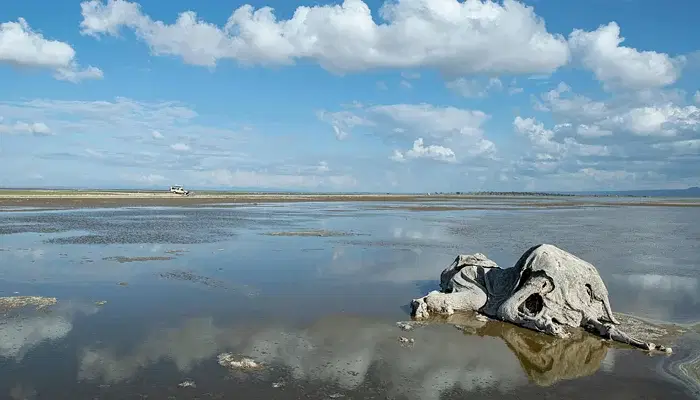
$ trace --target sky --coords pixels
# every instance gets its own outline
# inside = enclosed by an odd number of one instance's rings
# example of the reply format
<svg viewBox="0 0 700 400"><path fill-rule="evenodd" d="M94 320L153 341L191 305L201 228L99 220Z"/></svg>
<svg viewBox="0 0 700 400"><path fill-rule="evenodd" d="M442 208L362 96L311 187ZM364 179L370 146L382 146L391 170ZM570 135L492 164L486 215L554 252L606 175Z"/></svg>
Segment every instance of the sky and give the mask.
<svg viewBox="0 0 700 400"><path fill-rule="evenodd" d="M700 33L698 0L621 0L400 0L290 1L96 0L7 0L0 8L0 187L166 188L176 183L192 189L258 189L361 192L504 191L555 191L681 188L700 185Z"/></svg>

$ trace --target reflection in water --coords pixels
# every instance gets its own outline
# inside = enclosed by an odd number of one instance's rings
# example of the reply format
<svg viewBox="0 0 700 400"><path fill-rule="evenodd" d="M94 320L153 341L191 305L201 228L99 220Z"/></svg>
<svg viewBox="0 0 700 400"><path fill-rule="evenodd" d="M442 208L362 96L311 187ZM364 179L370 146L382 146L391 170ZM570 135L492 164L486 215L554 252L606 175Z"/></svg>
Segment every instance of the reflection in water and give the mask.
<svg viewBox="0 0 700 400"><path fill-rule="evenodd" d="M661 321L675 321L683 323L692 323L698 321L698 310L700 310L700 279L696 276L685 276L656 273L646 273L642 274L612 274L609 287L611 293L625 294L617 309L633 308L645 311L639 313L649 318Z"/></svg>
<svg viewBox="0 0 700 400"><path fill-rule="evenodd" d="M85 388L90 383L123 383L120 389L131 390L129 379L156 371L157 376L146 384L173 386L177 394L185 392L169 381L171 369L160 369L160 363L170 363L184 373L208 372L208 367L227 375L215 358L221 352L251 357L272 367L258 376L274 379L283 371L298 381L287 381L286 394L298 398L291 388L298 383L307 394L313 381L356 392L356 398L379 389L391 398L432 399L449 396L454 389L533 392L523 385L563 383L545 393L570 390L575 379L600 371L613 374L585 380L626 385L646 377L648 363L678 361L670 372L681 377L698 370L699 341L678 344L672 357L646 360L642 354L615 349L587 336L563 342L511 326L475 321L449 321L469 334L445 325L428 325L404 333L391 322L337 316L325 317L308 326L251 322L242 318L250 314L276 322L276 316L298 321L314 320L322 314L351 310L364 315L402 317L399 308L409 296L425 292L414 287L428 281L432 288L439 273L458 253L483 252L506 268L534 242L555 243L599 267L618 311L649 318L678 322L697 321L700 308L697 241L699 208L607 208L546 211L472 211L433 213L358 210L356 205L344 204L344 212L331 212L342 206L315 204L176 209L156 208L55 212L0 213L0 290L10 294L34 285L38 291L59 295L67 291L81 298L109 298L109 309L119 322L118 341L84 343L105 328L99 323L74 329L75 316L96 311L92 305L73 309L60 303L49 313L36 312L0 322L0 362L4 362L1 397L7 395L17 382L34 381L33 388L42 393L65 389L76 374ZM241 303L223 290L199 290L196 299L169 280L154 279L162 272L177 270L267 289L253 302ZM204 316L224 314L240 323L226 325L213 318L199 317L152 331L138 345L128 346L144 320L173 321L188 310L205 306ZM354 238L271 238L258 234L270 230L298 231L319 229L362 233ZM65 354L65 369L47 379L37 376L44 352ZM173 256L174 260L123 264L105 262L103 257L136 257ZM16 387L13 397L30 397L32 389ZM400 335L416 340L413 346L402 346L397 340ZM38 345L70 334L53 348ZM153 307L131 308L148 301ZM114 284L129 281L128 290ZM72 366L76 355L79 368Z"/></svg>
<svg viewBox="0 0 700 400"><path fill-rule="evenodd" d="M601 368L609 350L607 343L592 335L580 330L573 331L570 337L565 339L557 338L542 334L510 324L492 320L482 321L476 320L469 314L455 314L443 320L448 323L456 325L466 333L481 336L496 337L501 338L519 360L520 364L530 381L540 386L549 386L562 380L574 379L591 375ZM614 361L608 360L606 369L614 369Z"/></svg>
<svg viewBox="0 0 700 400"><path fill-rule="evenodd" d="M21 384L16 384L10 391L9 395L12 400L31 400L37 397L37 391L29 386L25 386Z"/></svg>
<svg viewBox="0 0 700 400"><path fill-rule="evenodd" d="M166 359L171 360L180 371L187 372L191 370L199 363L208 359L215 358L219 349L235 345L237 337L231 330L222 329L215 326L212 318L194 318L188 320L182 325L178 327L154 332L140 345L126 355L114 348L86 348L81 351L78 379L99 380L106 383L114 383L129 379L137 374L138 370Z"/></svg>
<svg viewBox="0 0 700 400"><path fill-rule="evenodd" d="M687 292L690 294L700 295L699 284L698 278L694 277L688 277L654 274L632 274L628 275L614 275L615 278L625 280L634 286L644 289L648 289L668 292L671 291L679 291Z"/></svg>
<svg viewBox="0 0 700 400"><path fill-rule="evenodd" d="M217 327L211 318L192 318L179 327L152 332L144 342L129 352L118 351L116 347L86 348L80 352L79 380L95 380L106 383L115 383L130 379L142 369L170 359L181 372L188 373L202 363L213 361L220 352L228 351L255 359L265 365L282 367L294 380L335 385L346 390L357 390L369 381L378 379L385 384L390 396L403 396L416 399L438 399L444 391L456 388L464 390L489 389L508 391L529 381L541 386L548 386L558 381L591 375L600 368L607 353L607 344L585 333L568 340L558 340L507 324L492 321L482 322L466 317L446 321L459 326L461 331L447 324L419 325L409 332L404 332L395 325L363 318L343 316L329 316L301 329L282 326ZM415 346L402 346L397 339L400 335L415 338Z"/></svg>
<svg viewBox="0 0 700 400"><path fill-rule="evenodd" d="M578 378L591 375L599 369L608 352L608 346L598 338L579 330L571 337L564 340L549 337L539 334L527 332L523 329L505 324L499 324L499 336L506 342L508 346L517 356L531 381L540 386L549 386L561 380Z"/></svg>
<svg viewBox="0 0 700 400"><path fill-rule="evenodd" d="M72 320L79 314L89 315L98 311L97 306L71 302L61 302L47 309L29 311L25 310L8 312L0 318L0 358L13 358L20 362L31 349L46 341L56 340L64 338L73 328Z"/></svg>

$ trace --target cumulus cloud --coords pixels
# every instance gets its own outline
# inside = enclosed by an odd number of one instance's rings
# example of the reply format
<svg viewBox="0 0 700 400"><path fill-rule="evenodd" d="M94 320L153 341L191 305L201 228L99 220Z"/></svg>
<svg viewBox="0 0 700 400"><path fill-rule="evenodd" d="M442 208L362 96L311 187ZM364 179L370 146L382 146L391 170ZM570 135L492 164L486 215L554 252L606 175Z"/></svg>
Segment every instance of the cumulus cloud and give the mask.
<svg viewBox="0 0 700 400"><path fill-rule="evenodd" d="M557 188L563 190L570 185L571 190L606 187L622 189L664 187L682 187L686 185L697 185L697 169L700 163L697 138L700 131L700 108L687 102L685 92L671 89L649 89L638 92L619 92L610 94L605 100L597 100L574 93L568 85L561 83L554 89L543 94L535 102L535 110L549 112L554 125L551 129L533 118L516 117L514 129L529 142L530 148L524 148L521 157L504 168L508 173L518 175L533 188Z"/></svg>
<svg viewBox="0 0 700 400"><path fill-rule="evenodd" d="M424 146L423 138L419 138L414 141L412 148L403 153L397 150L396 149L390 158L395 161L402 162L408 159L419 159L421 158L444 162L453 163L457 161L453 150L446 147L435 145Z"/></svg>
<svg viewBox="0 0 700 400"><path fill-rule="evenodd" d="M330 170L330 169L327 162L325 161L320 161L316 168L317 172L322 173L329 172Z"/></svg>
<svg viewBox="0 0 700 400"><path fill-rule="evenodd" d="M610 136L612 132L625 133L637 136L662 138L679 136L686 132L700 130L700 108L694 105L679 105L662 93L655 96L647 93L637 97L619 97L608 102L596 101L584 96L574 94L568 85L560 83L558 87L542 95L536 106L538 110L552 112L553 116L560 122L559 127L573 129L582 136L593 137Z"/></svg>
<svg viewBox="0 0 700 400"><path fill-rule="evenodd" d="M49 100L11 101L0 101L0 115L6 116L0 123L0 133L16 133L11 140L2 140L7 173L3 179L4 184L22 184L21 177L30 160L34 170L43 174L47 179L72 184L112 185L126 179L121 175L138 176L151 174L166 176L175 176L171 171L208 170L231 166L232 161L242 166L242 162L250 163L250 157L242 150L253 133L201 124L195 111L184 103L168 101L145 102L124 98L117 98L112 100L86 101ZM35 135L51 133L64 138L50 146L33 146L30 151L8 151L20 143L30 130ZM171 142L151 139L159 136L153 132L167 132ZM41 118L41 124L16 125L15 121L37 121ZM179 143L175 147L184 151L175 151L168 146ZM80 135L81 141L67 140ZM85 161L92 166L88 169L84 169ZM128 178L129 184L138 182ZM182 145L191 147L187 152Z"/></svg>
<svg viewBox="0 0 700 400"><path fill-rule="evenodd" d="M404 153L397 150L390 158L397 162L409 158L427 158L453 162L457 161L456 152L468 157L493 158L496 152L496 145L484 136L483 124L489 119L489 115L481 111L462 109L454 107L440 107L425 103L419 104L401 104L366 106L357 107L354 111L324 112L318 113L324 121L330 121L333 128L337 132L337 121L363 121L352 126L361 127L386 140L404 145L408 139L414 146ZM423 147L424 139L433 142L429 147Z"/></svg>
<svg viewBox="0 0 700 400"><path fill-rule="evenodd" d="M156 174L150 173L152 174L122 174L120 177L126 181L139 183L152 184L159 184L167 181L167 178L160 174Z"/></svg>
<svg viewBox="0 0 700 400"><path fill-rule="evenodd" d="M164 135L160 132L156 130L152 130L151 133L152 138L157 139L164 139Z"/></svg>
<svg viewBox="0 0 700 400"><path fill-rule="evenodd" d="M343 191L350 190L358 184L357 180L350 175L325 175L326 171L313 173L299 174L290 174L271 172L266 171L217 169L219 170L201 172L196 174L200 185L215 187L231 187L242 188L251 187L273 189L287 189L291 188L312 189L326 188Z"/></svg>
<svg viewBox="0 0 700 400"><path fill-rule="evenodd" d="M542 19L535 14L534 9L513 0L504 1L412 0L387 1L377 12L382 21L376 22L368 5L360 0L344 0L341 4L298 7L289 20L279 20L270 6L257 9L250 5L243 5L233 12L223 27L202 20L192 11L181 12L173 24L151 19L136 3L123 0L92 0L81 3L82 14L81 33L92 36L117 35L123 27L133 30L137 36L148 44L154 55L177 55L189 64L213 67L221 59L232 59L244 64L291 65L297 60L310 59L328 70L340 73L380 68L407 68L430 67L450 74L493 73L551 73L569 61L569 49L565 38L548 32Z"/></svg>
<svg viewBox="0 0 700 400"><path fill-rule="evenodd" d="M539 122L533 118L523 118L519 116L514 119L513 125L517 133L526 137L531 145L530 153L519 161L519 165L528 167L542 173L549 173L558 171L566 163L576 163L581 159L588 157L603 157L611 155L611 150L606 146L599 145L581 144L571 137L562 138L558 140L554 131L545 128L543 123Z"/></svg>
<svg viewBox="0 0 700 400"><path fill-rule="evenodd" d="M658 143L652 145L655 149L666 150L670 151L675 155L696 155L696 156L700 154L700 139L689 139L691 140L674 141L676 142Z"/></svg>
<svg viewBox="0 0 700 400"><path fill-rule="evenodd" d="M636 90L666 86L674 83L680 76L685 59L681 57L672 57L667 54L653 51L640 51L633 48L619 45L626 39L620 36L620 28L614 21L591 32L576 29L569 35L569 42L573 55L601 81L609 88L618 88Z"/></svg>
<svg viewBox="0 0 700 400"><path fill-rule="evenodd" d="M32 134L36 136L49 136L53 134L50 128L46 124L42 122L28 123L22 121L18 121L13 124L0 124L0 134L5 133L14 134ZM0 122L2 122L1 118Z"/></svg>
<svg viewBox="0 0 700 400"><path fill-rule="evenodd" d="M374 124L370 121L362 118L348 111L333 112L319 111L317 114L318 118L326 122L330 123L335 135L338 140L344 140L349 136L349 132L355 127L362 126L370 126Z"/></svg>
<svg viewBox="0 0 700 400"><path fill-rule="evenodd" d="M461 109L454 107L440 107L425 103L419 104L402 104L371 106L365 109L366 113L370 115L376 123L387 120L397 125L401 130L396 132L411 135L411 131L422 131L435 138L458 137L480 137L483 133L482 124L490 117L482 111Z"/></svg>
<svg viewBox="0 0 700 400"><path fill-rule="evenodd" d="M603 129L598 126L594 125L579 124L576 128L577 135L587 138L597 138L605 136L609 136L613 134L612 131Z"/></svg>
<svg viewBox="0 0 700 400"><path fill-rule="evenodd" d="M517 133L527 136L527 137L536 150L545 152L548 158L558 158L566 150L565 146L561 143L554 141L554 133L552 130L546 129L542 123L540 123L533 118L527 118L523 119L518 115L514 120L513 124Z"/></svg>
<svg viewBox="0 0 700 400"><path fill-rule="evenodd" d="M170 146L171 150L172 149L179 152L186 152L191 150L191 148L188 144L182 143L175 143Z"/></svg>
<svg viewBox="0 0 700 400"><path fill-rule="evenodd" d="M19 67L48 69L54 71L54 77L59 80L63 80L75 83L87 79L99 79L103 78L103 72L98 68L91 66L84 68L80 67L76 60L76 52L68 43L47 39L40 33L33 30L24 18L20 18L16 21L0 23L0 63L4 63Z"/></svg>

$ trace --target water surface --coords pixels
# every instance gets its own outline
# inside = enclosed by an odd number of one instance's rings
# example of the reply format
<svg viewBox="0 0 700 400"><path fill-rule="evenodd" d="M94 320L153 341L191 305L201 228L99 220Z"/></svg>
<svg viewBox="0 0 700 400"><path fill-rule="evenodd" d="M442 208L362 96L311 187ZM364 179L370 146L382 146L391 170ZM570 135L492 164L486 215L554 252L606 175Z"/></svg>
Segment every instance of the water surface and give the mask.
<svg viewBox="0 0 700 400"><path fill-rule="evenodd" d="M5 317L0 324L0 397L37 399L244 398L401 398L405 399L472 398L639 398L698 398L699 334L687 333L670 357L649 357L642 352L614 347L588 336L562 343L518 328L492 323L458 329L449 324L437 324L403 333L395 324L408 318L408 301L436 288L439 273L459 253L483 252L504 267L510 267L530 245L545 242L559 246L595 264L609 288L613 310L655 320L691 325L700 320L700 208L652 207L590 207L506 209L513 201L479 210L421 211L377 209L377 204L311 203L173 208L163 207L0 212L0 296L29 295L57 297L60 302L48 311L25 310ZM221 351L253 358L266 366L258 372L229 371L216 363ZM269 236L270 232L332 232L326 236ZM177 384L191 378L197 387L180 388ZM410 346L398 342L401 335L415 340Z"/></svg>

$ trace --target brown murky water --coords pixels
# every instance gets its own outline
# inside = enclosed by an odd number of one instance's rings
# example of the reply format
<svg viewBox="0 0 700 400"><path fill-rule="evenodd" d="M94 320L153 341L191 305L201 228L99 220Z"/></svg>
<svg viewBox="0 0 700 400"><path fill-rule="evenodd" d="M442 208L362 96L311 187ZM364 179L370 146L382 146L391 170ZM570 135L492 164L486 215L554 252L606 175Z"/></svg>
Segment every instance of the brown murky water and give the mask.
<svg viewBox="0 0 700 400"><path fill-rule="evenodd" d="M700 207L597 207L554 209L543 207L483 210L456 209L460 204L445 204L446 209L416 212L409 209L376 209L376 205L336 203L272 204L246 207L130 208L0 212L0 296L44 296L58 299L55 305L4 310L0 318L0 399L221 399L228 398L313 399L578 398L583 399L700 398L700 330L692 327L700 318ZM637 316L687 325L688 332L676 342L671 356L651 356L585 335L561 341L505 324L467 319L452 323L434 323L404 331L396 322L408 320L408 301L436 287L439 273L459 253L481 252L508 268L526 248L541 241L555 244L597 265L610 291L613 309ZM217 356L225 351L237 360L248 358L260 364L261 368L230 369L218 364Z"/></svg>

